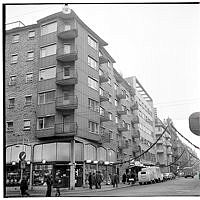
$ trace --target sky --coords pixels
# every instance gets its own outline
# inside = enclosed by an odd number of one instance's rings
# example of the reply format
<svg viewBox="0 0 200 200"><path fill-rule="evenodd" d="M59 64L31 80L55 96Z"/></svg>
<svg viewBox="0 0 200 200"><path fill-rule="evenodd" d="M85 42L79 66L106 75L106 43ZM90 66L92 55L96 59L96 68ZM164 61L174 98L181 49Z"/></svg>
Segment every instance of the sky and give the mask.
<svg viewBox="0 0 200 200"><path fill-rule="evenodd" d="M162 120L168 117L172 119L176 128L180 132L194 144L200 147L200 137L193 134L189 129L188 117L194 112L200 112L200 22L200 6L195 4L191 5L181 4L158 4L154 5L144 4L135 5L115 4L109 5L103 4L99 5L83 4L69 4L69 7L74 10L79 17L95 32L108 43L107 49L116 62L113 66L125 77L132 76L136 76L145 89L152 98L158 113L158 117ZM48 15L58 12L62 10L63 5L47 5L10 5L6 7L6 23L8 23L20 20L26 25L37 23L38 20ZM183 139L182 141L193 149L195 149ZM200 149L196 151L200 158Z"/></svg>

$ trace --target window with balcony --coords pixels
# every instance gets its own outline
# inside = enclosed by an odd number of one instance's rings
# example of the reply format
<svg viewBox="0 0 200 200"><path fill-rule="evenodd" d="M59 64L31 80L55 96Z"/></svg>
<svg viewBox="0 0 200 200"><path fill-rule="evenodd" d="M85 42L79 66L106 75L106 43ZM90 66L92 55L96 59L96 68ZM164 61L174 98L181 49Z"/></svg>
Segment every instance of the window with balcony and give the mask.
<svg viewBox="0 0 200 200"><path fill-rule="evenodd" d="M31 105L32 101L32 96L25 96L25 105Z"/></svg>
<svg viewBox="0 0 200 200"><path fill-rule="evenodd" d="M34 51L31 51L27 52L27 60L30 61L34 59Z"/></svg>
<svg viewBox="0 0 200 200"><path fill-rule="evenodd" d="M11 86L16 84L16 76L14 75L15 76L10 76L9 83L10 87Z"/></svg>
<svg viewBox="0 0 200 200"><path fill-rule="evenodd" d="M35 31L29 31L28 36L29 39L33 39L35 36Z"/></svg>
<svg viewBox="0 0 200 200"><path fill-rule="evenodd" d="M37 124L38 130L42 129L53 128L54 126L55 120L55 116L48 116L44 117L39 117L37 121Z"/></svg>
<svg viewBox="0 0 200 200"><path fill-rule="evenodd" d="M15 54L11 55L11 63L17 63L18 59L18 54Z"/></svg>
<svg viewBox="0 0 200 200"><path fill-rule="evenodd" d="M26 83L29 83L33 81L33 73L30 73L26 74Z"/></svg>
<svg viewBox="0 0 200 200"><path fill-rule="evenodd" d="M115 116L115 123L119 123L119 120L118 116Z"/></svg>
<svg viewBox="0 0 200 200"><path fill-rule="evenodd" d="M8 132L12 132L13 130L13 121L8 121L10 122L6 122L6 129Z"/></svg>
<svg viewBox="0 0 200 200"><path fill-rule="evenodd" d="M56 32L57 30L57 22L50 22L52 23L45 24L41 26L41 36L46 35L50 33Z"/></svg>
<svg viewBox="0 0 200 200"><path fill-rule="evenodd" d="M96 101L92 99L88 98L88 105L89 109L94 110L92 111L97 111L98 113L99 109L99 103Z"/></svg>
<svg viewBox="0 0 200 200"><path fill-rule="evenodd" d="M56 77L56 67L54 66L49 68L43 69L42 68L39 72L39 79L40 81L54 78Z"/></svg>
<svg viewBox="0 0 200 200"><path fill-rule="evenodd" d="M52 91L51 91L40 93L38 95L38 101L39 105L42 104L50 103L55 101L55 90Z"/></svg>
<svg viewBox="0 0 200 200"><path fill-rule="evenodd" d="M93 48L96 50L98 49L98 43L90 36L88 36L88 44Z"/></svg>
<svg viewBox="0 0 200 200"><path fill-rule="evenodd" d="M88 57L88 65L93 68L93 69L98 70L97 61L91 57L89 55Z"/></svg>
<svg viewBox="0 0 200 200"><path fill-rule="evenodd" d="M13 43L18 43L19 41L19 36L21 35L17 34L15 35L13 35L12 42Z"/></svg>
<svg viewBox="0 0 200 200"><path fill-rule="evenodd" d="M15 106L15 98L10 98L9 101L9 108L14 108Z"/></svg>
<svg viewBox="0 0 200 200"><path fill-rule="evenodd" d="M94 133L99 134L99 124L95 122L89 121L88 126L90 132Z"/></svg>
<svg viewBox="0 0 200 200"><path fill-rule="evenodd" d="M24 120L24 130L30 130L30 120Z"/></svg>
<svg viewBox="0 0 200 200"><path fill-rule="evenodd" d="M57 46L56 44L51 44L53 45L50 45L43 47L40 48L40 58L46 57L49 56L56 54L56 50Z"/></svg>
<svg viewBox="0 0 200 200"><path fill-rule="evenodd" d="M112 120L112 114L113 113L109 112L108 113L109 120Z"/></svg>
<svg viewBox="0 0 200 200"><path fill-rule="evenodd" d="M92 78L88 77L88 86L93 89L98 91L99 90L99 86L98 81Z"/></svg>

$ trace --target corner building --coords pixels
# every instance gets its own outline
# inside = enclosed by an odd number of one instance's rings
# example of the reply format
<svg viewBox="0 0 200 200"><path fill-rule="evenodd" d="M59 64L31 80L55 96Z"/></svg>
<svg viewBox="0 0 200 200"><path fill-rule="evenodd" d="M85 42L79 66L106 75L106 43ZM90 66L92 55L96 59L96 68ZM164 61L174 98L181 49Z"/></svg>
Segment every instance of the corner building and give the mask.
<svg viewBox="0 0 200 200"><path fill-rule="evenodd" d="M108 174L116 171L121 175L124 171L123 166L114 164L120 161L128 160L140 150L133 139L135 134L132 124L133 115L130 111L133 101L135 91L117 72L113 67L114 60L104 48L108 44L95 33L72 11L67 14L61 12L48 16L37 21L37 24L16 28L6 31L6 186L18 186L21 175L19 160L19 152L26 151L26 165L22 172L28 177L30 186L43 186L46 174L51 174L53 178L53 185L71 188L83 186L87 183L88 173L100 170L104 177L104 182L108 182Z"/></svg>

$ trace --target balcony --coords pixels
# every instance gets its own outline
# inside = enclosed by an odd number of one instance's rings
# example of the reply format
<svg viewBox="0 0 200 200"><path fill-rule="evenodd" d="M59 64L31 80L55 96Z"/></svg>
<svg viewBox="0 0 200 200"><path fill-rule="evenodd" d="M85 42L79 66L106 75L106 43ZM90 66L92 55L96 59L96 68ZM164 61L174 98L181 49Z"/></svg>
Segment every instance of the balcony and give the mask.
<svg viewBox="0 0 200 200"><path fill-rule="evenodd" d="M108 60L105 56L101 54L99 57L99 64L103 64L108 62Z"/></svg>
<svg viewBox="0 0 200 200"><path fill-rule="evenodd" d="M56 136L75 136L77 134L77 130L78 128L77 123L73 122L69 122L67 123L61 123L55 124L55 132Z"/></svg>
<svg viewBox="0 0 200 200"><path fill-rule="evenodd" d="M132 151L135 152L139 152L140 150L140 146L136 145L135 144L132 148Z"/></svg>
<svg viewBox="0 0 200 200"><path fill-rule="evenodd" d="M164 153L164 149L162 148L158 148L157 150L157 154L160 154Z"/></svg>
<svg viewBox="0 0 200 200"><path fill-rule="evenodd" d="M73 49L74 48L71 49L63 47L57 49L57 54L56 59L59 61L63 62L67 62L74 61L78 59L78 52L75 48Z"/></svg>
<svg viewBox="0 0 200 200"><path fill-rule="evenodd" d="M109 114L107 111L100 111L100 122L103 122L110 121Z"/></svg>
<svg viewBox="0 0 200 200"><path fill-rule="evenodd" d="M123 140L118 142L120 143L118 145L119 149L127 149L129 147L128 140Z"/></svg>
<svg viewBox="0 0 200 200"><path fill-rule="evenodd" d="M166 141L166 145L167 147L171 147L172 145L170 141Z"/></svg>
<svg viewBox="0 0 200 200"><path fill-rule="evenodd" d="M133 130L132 134L133 132L132 137L135 138L140 138L140 131L138 130Z"/></svg>
<svg viewBox="0 0 200 200"><path fill-rule="evenodd" d="M109 99L109 93L106 91L100 90L100 95L99 93L100 97L100 102L104 101L108 101Z"/></svg>
<svg viewBox="0 0 200 200"><path fill-rule="evenodd" d="M58 30L57 35L59 39L66 40L73 39L77 37L78 36L78 32L77 28L73 25L72 27L70 26L68 26L62 25L58 27Z"/></svg>
<svg viewBox="0 0 200 200"><path fill-rule="evenodd" d="M117 128L119 132L128 131L128 127L127 123L122 123L118 124L118 127Z"/></svg>
<svg viewBox="0 0 200 200"><path fill-rule="evenodd" d="M135 94L135 89L130 86L129 88L129 92L131 96L134 96Z"/></svg>
<svg viewBox="0 0 200 200"><path fill-rule="evenodd" d="M116 80L118 83L122 83L123 81L123 77L119 74L117 72L113 74L115 75L114 76Z"/></svg>
<svg viewBox="0 0 200 200"><path fill-rule="evenodd" d="M70 70L69 68L69 75L65 75L64 72L65 71L57 72L56 77L56 83L59 85L64 85L62 86L69 85L73 85L77 84L78 80L78 78L77 71L75 70Z"/></svg>
<svg viewBox="0 0 200 200"><path fill-rule="evenodd" d="M166 139L170 139L171 137L169 133L166 133L165 135Z"/></svg>
<svg viewBox="0 0 200 200"><path fill-rule="evenodd" d="M127 113L127 109L122 107L123 106L118 106L117 109L117 114L121 116L122 115L126 115Z"/></svg>
<svg viewBox="0 0 200 200"><path fill-rule="evenodd" d="M138 106L139 107L137 102L135 102L131 107L132 110L138 110Z"/></svg>
<svg viewBox="0 0 200 200"><path fill-rule="evenodd" d="M57 97L56 100L56 109L61 110L68 110L77 109L78 107L78 100L76 96L64 96L60 97Z"/></svg>
<svg viewBox="0 0 200 200"><path fill-rule="evenodd" d="M162 138L158 140L157 144L161 144L162 145L163 143L163 139Z"/></svg>
<svg viewBox="0 0 200 200"><path fill-rule="evenodd" d="M122 99L126 99L126 95L125 92L118 90L116 94L116 96L118 100Z"/></svg>
<svg viewBox="0 0 200 200"><path fill-rule="evenodd" d="M172 151L168 149L167 151L167 155L172 155Z"/></svg>
<svg viewBox="0 0 200 200"><path fill-rule="evenodd" d="M131 121L134 125L135 124L139 123L139 117L138 116L134 116Z"/></svg>
<svg viewBox="0 0 200 200"><path fill-rule="evenodd" d="M160 131L156 131L155 135L158 137L163 134L162 133L161 131Z"/></svg>
<svg viewBox="0 0 200 200"><path fill-rule="evenodd" d="M100 84L108 81L109 79L108 80L109 76L108 78L108 73L104 72L100 72L99 70L99 80Z"/></svg>

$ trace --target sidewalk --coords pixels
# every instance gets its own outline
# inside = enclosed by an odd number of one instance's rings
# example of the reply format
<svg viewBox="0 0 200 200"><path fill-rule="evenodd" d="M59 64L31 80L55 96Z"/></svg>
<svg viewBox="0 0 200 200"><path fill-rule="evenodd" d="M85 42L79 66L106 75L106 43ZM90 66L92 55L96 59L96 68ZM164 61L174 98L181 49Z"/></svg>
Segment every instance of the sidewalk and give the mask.
<svg viewBox="0 0 200 200"><path fill-rule="evenodd" d="M67 188L61 188L60 190L61 196L70 196L70 194L77 194L78 197L78 194L86 192L96 192L107 191L114 190L126 187L130 187L133 186L138 185L137 181L134 185L124 184L120 183L117 188L112 186L113 185L102 185L101 189L95 189L95 187L93 186L94 189L89 189L89 187L84 188L82 187L76 187L75 190L70 190ZM45 197L46 191L46 187L44 187L40 188L31 190L28 191L30 195L30 197ZM18 187L16 190L9 190L7 187L6 190L6 197L20 197L20 191ZM56 189L54 188L52 188L52 197L55 197Z"/></svg>

